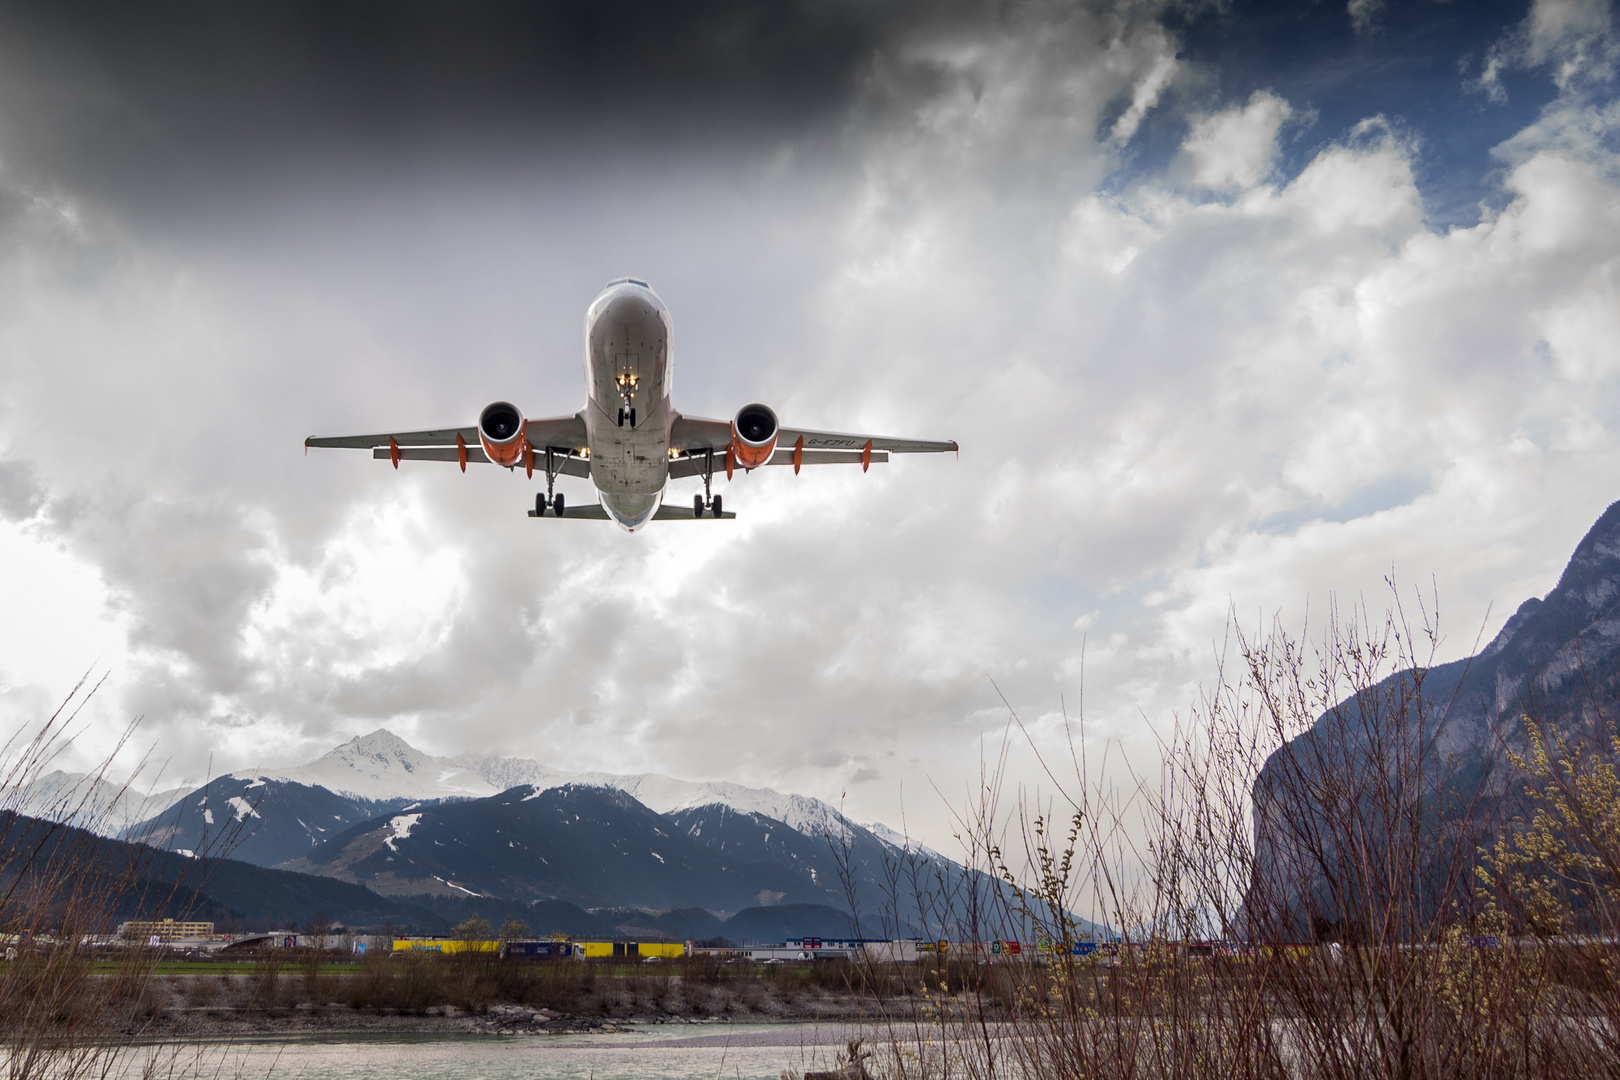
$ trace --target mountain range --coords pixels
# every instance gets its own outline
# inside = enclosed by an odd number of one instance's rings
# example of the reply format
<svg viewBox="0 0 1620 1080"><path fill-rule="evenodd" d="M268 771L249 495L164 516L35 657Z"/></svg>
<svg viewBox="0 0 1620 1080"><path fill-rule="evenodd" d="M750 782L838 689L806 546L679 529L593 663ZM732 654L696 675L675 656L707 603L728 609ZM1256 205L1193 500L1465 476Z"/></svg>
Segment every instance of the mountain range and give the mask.
<svg viewBox="0 0 1620 1080"><path fill-rule="evenodd" d="M607 913L614 926L719 933L723 920L735 917L771 925L775 916L747 915L752 908L799 912L807 934L849 925L842 912L916 910L915 899L895 896L901 876L933 888L1000 887L881 825L862 826L821 800L729 783L685 781L658 774L566 773L529 760L492 756L432 757L384 729L351 740L305 765L229 773L191 790L151 797L144 807L169 802L137 821L103 817L103 831L180 854L233 860L358 885L397 904L452 919L474 909L504 918L544 909L575 925L586 909ZM71 790L72 776L57 775L53 791Z"/></svg>

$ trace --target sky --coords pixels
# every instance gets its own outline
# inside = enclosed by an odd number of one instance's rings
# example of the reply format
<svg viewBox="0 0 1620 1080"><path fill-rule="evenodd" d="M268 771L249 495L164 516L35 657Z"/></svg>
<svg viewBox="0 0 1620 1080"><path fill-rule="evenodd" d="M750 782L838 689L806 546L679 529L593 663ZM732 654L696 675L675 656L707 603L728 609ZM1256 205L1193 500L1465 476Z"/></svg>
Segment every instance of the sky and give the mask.
<svg viewBox="0 0 1620 1080"><path fill-rule="evenodd" d="M727 780L816 796L949 849L953 818L1016 712L1043 753L1077 744L1151 769L1165 734L1213 682L1230 624L1317 626L1331 602L1388 603L1387 577L1440 599L1441 660L1470 655L1525 598L1548 592L1578 539L1620 491L1620 28L1601 0L1330 2L699 0L691 3L0 2L0 690L6 730L39 722L86 672L105 679L59 764L92 766L139 717L119 768L149 751L164 784L305 759L381 726L436 754L505 752L568 767ZM469 424L490 400L513 399L529 416L567 415L583 404L582 313L605 281L644 277L673 312L676 408L717 418L762 400L791 425L958 440L960 457L905 457L871 470L761 470L722 487L735 522L644 529L527 519L535 488L519 474L302 450L304 436ZM591 500L586 481L563 479L570 503ZM1028 752L1013 779L1042 782Z"/></svg>

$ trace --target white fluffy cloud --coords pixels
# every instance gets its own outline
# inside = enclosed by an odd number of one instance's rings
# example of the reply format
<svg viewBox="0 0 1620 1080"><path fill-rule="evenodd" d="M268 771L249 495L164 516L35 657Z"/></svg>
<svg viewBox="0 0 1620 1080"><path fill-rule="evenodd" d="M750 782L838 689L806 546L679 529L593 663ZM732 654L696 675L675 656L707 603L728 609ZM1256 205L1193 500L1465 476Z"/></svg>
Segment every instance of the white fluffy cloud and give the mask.
<svg viewBox="0 0 1620 1080"><path fill-rule="evenodd" d="M1250 189L1271 177L1279 150L1278 141L1281 129L1294 113L1288 103L1273 93L1261 90L1255 92L1246 104L1225 109L1194 123L1182 147L1191 183L1223 194Z"/></svg>

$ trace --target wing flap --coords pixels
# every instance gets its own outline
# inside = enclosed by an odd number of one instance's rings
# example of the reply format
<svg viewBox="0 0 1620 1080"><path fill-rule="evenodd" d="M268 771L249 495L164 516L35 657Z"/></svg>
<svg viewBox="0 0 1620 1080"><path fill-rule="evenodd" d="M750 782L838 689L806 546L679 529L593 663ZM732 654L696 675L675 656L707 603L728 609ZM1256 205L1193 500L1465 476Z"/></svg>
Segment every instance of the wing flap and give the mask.
<svg viewBox="0 0 1620 1080"><path fill-rule="evenodd" d="M440 446L426 447L400 447L399 456L401 460L441 461L454 463L458 461L458 450L454 445L447 447ZM558 474L586 478L591 476L589 462L582 459L557 456L553 462ZM469 463L485 463L489 462L480 444L472 444L467 447L467 459ZM372 447L373 458L380 460L388 460L392 457L390 447ZM535 471L543 475L544 469L543 455L537 454L535 460Z"/></svg>
<svg viewBox="0 0 1620 1080"><path fill-rule="evenodd" d="M862 464L865 456L862 450L845 451L810 450L808 446L801 456L801 464L805 466L820 464ZM794 450L792 446L785 447L779 442L773 456L766 464L774 466L781 465L794 465ZM889 451L874 449L870 456L870 463L888 462Z"/></svg>
<svg viewBox="0 0 1620 1080"><path fill-rule="evenodd" d="M801 466L833 464L862 464L864 455L862 451L805 451L801 457ZM668 474L671 480L704 475L704 458L700 455L676 459L670 463ZM771 459L764 464L772 466L793 466L794 454L792 448L784 448L779 444ZM888 462L889 452L874 450L869 458L871 463ZM714 466L716 476L724 476L724 455L716 453Z"/></svg>
<svg viewBox="0 0 1620 1080"><path fill-rule="evenodd" d="M856 450L806 450L799 465L859 465L863 454ZM669 479L683 479L689 476L703 476L703 457L677 458L669 464ZM794 461L794 452L777 447L767 465L792 465ZM717 452L714 456L714 476L724 476L726 472L726 455ZM872 450L872 461L889 461L887 450Z"/></svg>

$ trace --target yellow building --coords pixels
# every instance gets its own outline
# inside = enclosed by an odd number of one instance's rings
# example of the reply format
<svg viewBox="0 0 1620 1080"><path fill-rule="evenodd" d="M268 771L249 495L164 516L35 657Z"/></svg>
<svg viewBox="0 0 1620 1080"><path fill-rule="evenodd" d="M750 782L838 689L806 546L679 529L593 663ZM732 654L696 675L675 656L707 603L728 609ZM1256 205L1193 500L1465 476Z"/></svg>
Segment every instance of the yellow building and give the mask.
<svg viewBox="0 0 1620 1080"><path fill-rule="evenodd" d="M576 951L586 958L618 958L627 959L655 957L661 959L681 958L685 953L685 944L673 942L629 942L588 941L576 943Z"/></svg>
<svg viewBox="0 0 1620 1080"><path fill-rule="evenodd" d="M130 920L119 925L119 936L129 939L147 940L155 936L165 942L180 938L197 938L213 936L215 923L211 922L177 921L173 919L158 920Z"/></svg>

